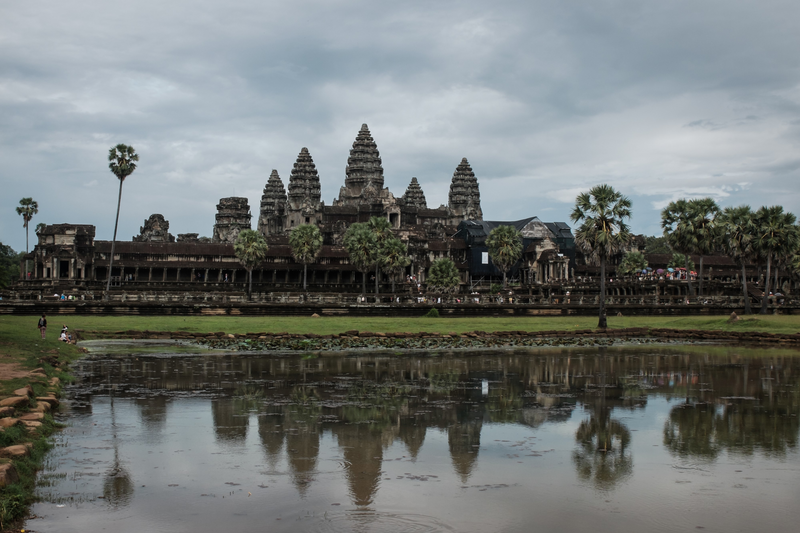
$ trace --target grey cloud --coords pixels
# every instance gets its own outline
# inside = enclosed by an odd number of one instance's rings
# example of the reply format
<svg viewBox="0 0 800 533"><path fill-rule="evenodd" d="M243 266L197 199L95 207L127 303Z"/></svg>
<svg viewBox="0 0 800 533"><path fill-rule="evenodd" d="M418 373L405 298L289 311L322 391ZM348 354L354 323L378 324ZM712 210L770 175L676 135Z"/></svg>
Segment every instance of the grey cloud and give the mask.
<svg viewBox="0 0 800 533"><path fill-rule="evenodd" d="M780 203L799 213L796 152L800 118L799 6L794 1L772 0L757 3L733 0L654 2L603 0L577 4L552 0L482 2L463 0L387 3L319 0L291 2L143 1L120 5L94 0L46 1L6 6L0 27L5 42L0 57L0 117L0 176L4 192L0 210L0 240L20 249L25 241L12 208L21 196L37 196L42 208L37 221L94 223L101 238L110 238L117 183L106 167L107 148L118 141L135 145L142 157L140 167L125 185L120 235L133 235L150 212L163 212L174 231L210 233L218 197L246 194L255 213L269 170L277 168L285 182L301 146L308 146L321 174L323 200L330 202L342 184L348 151L362 122L368 122L383 157L387 185L399 196L415 175L432 204L445 203L450 178L461 157L468 157L481 183L485 215L490 218L519 218L543 211L552 219L567 220L576 192L606 181L634 198L634 230L650 232L659 215L655 204L695 191L717 191L722 202ZM736 184L753 183L746 193Z"/></svg>

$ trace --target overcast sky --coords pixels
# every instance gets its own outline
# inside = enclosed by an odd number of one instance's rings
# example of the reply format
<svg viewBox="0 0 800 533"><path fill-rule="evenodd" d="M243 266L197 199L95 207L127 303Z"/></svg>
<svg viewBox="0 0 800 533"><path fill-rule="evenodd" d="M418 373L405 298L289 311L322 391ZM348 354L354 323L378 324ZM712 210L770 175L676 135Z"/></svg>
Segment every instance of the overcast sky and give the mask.
<svg viewBox="0 0 800 533"><path fill-rule="evenodd" d="M450 180L461 157L467 157L479 180L485 219L512 220L535 215L546 221L567 221L577 193L607 182L633 199L633 231L660 235L659 210L673 199L712 195L722 206L778 204L800 214L800 3L796 0L562 0L484 1L238 0L218 1L0 0L0 241L21 251L25 246L22 219L13 211L21 197L33 196L41 210L32 222L96 224L98 238L111 239L119 183L106 166L109 147L119 142L133 145L141 157L139 167L124 185L118 238L129 240L152 212L165 215L173 234L193 232L210 237L218 198L246 195L256 222L261 194L273 167L286 183L301 147L308 147L321 177L323 199L329 206L343 184L348 153L362 123L368 123L382 156L387 186L398 198L417 176L431 207L446 204Z"/></svg>

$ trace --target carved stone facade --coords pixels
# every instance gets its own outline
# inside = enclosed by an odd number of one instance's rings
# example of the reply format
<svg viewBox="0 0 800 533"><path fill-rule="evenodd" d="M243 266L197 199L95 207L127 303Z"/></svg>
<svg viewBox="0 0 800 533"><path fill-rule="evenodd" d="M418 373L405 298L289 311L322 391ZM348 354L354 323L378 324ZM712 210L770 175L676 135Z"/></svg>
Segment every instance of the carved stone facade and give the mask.
<svg viewBox="0 0 800 533"><path fill-rule="evenodd" d="M240 231L244 229L251 229L251 216L247 198L239 197L220 198L220 202L217 206L216 222L214 226L212 242L219 243L234 243Z"/></svg>
<svg viewBox="0 0 800 533"><path fill-rule="evenodd" d="M144 221L144 225L140 229L140 235L132 237L132 242L175 242L175 237L169 233L169 222L160 214L152 214L148 219Z"/></svg>
<svg viewBox="0 0 800 533"><path fill-rule="evenodd" d="M285 188L277 170L273 169L268 181L263 191L260 207L260 213L258 225L258 231L265 235L273 234L283 231L285 223L287 196Z"/></svg>

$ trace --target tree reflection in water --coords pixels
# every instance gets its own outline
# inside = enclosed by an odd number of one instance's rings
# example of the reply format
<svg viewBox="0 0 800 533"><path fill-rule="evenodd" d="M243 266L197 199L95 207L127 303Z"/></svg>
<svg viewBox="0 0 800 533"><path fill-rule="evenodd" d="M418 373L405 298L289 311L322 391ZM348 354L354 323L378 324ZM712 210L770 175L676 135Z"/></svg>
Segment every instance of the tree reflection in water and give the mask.
<svg viewBox="0 0 800 533"><path fill-rule="evenodd" d="M119 452L119 443L117 431L116 415L114 405L114 396L112 391L110 399L110 408L112 432L112 445L114 453L114 458L110 468L106 473L103 482L103 496L109 503L116 507L125 506L129 504L134 491L133 483L129 472L120 459Z"/></svg>

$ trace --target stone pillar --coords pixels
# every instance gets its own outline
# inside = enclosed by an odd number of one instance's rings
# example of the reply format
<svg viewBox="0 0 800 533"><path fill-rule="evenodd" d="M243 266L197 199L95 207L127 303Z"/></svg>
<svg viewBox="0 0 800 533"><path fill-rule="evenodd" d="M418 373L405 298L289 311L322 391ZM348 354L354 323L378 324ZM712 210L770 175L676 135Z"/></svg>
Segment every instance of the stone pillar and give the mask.
<svg viewBox="0 0 800 533"><path fill-rule="evenodd" d="M192 268L191 270L190 277L191 278L190 281L194 282L196 279L196 269Z"/></svg>
<svg viewBox="0 0 800 533"><path fill-rule="evenodd" d="M152 272L153 270L151 266L148 270L148 282L151 282L152 280Z"/></svg>
<svg viewBox="0 0 800 533"><path fill-rule="evenodd" d="M167 267L164 267L162 273L162 282L164 282L166 281L167 273Z"/></svg>
<svg viewBox="0 0 800 533"><path fill-rule="evenodd" d="M177 268L176 271L176 282L179 282L180 280L180 278L181 268Z"/></svg>
<svg viewBox="0 0 800 533"><path fill-rule="evenodd" d="M204 274L203 280L204 282L208 282L209 273L209 269L205 269Z"/></svg>

